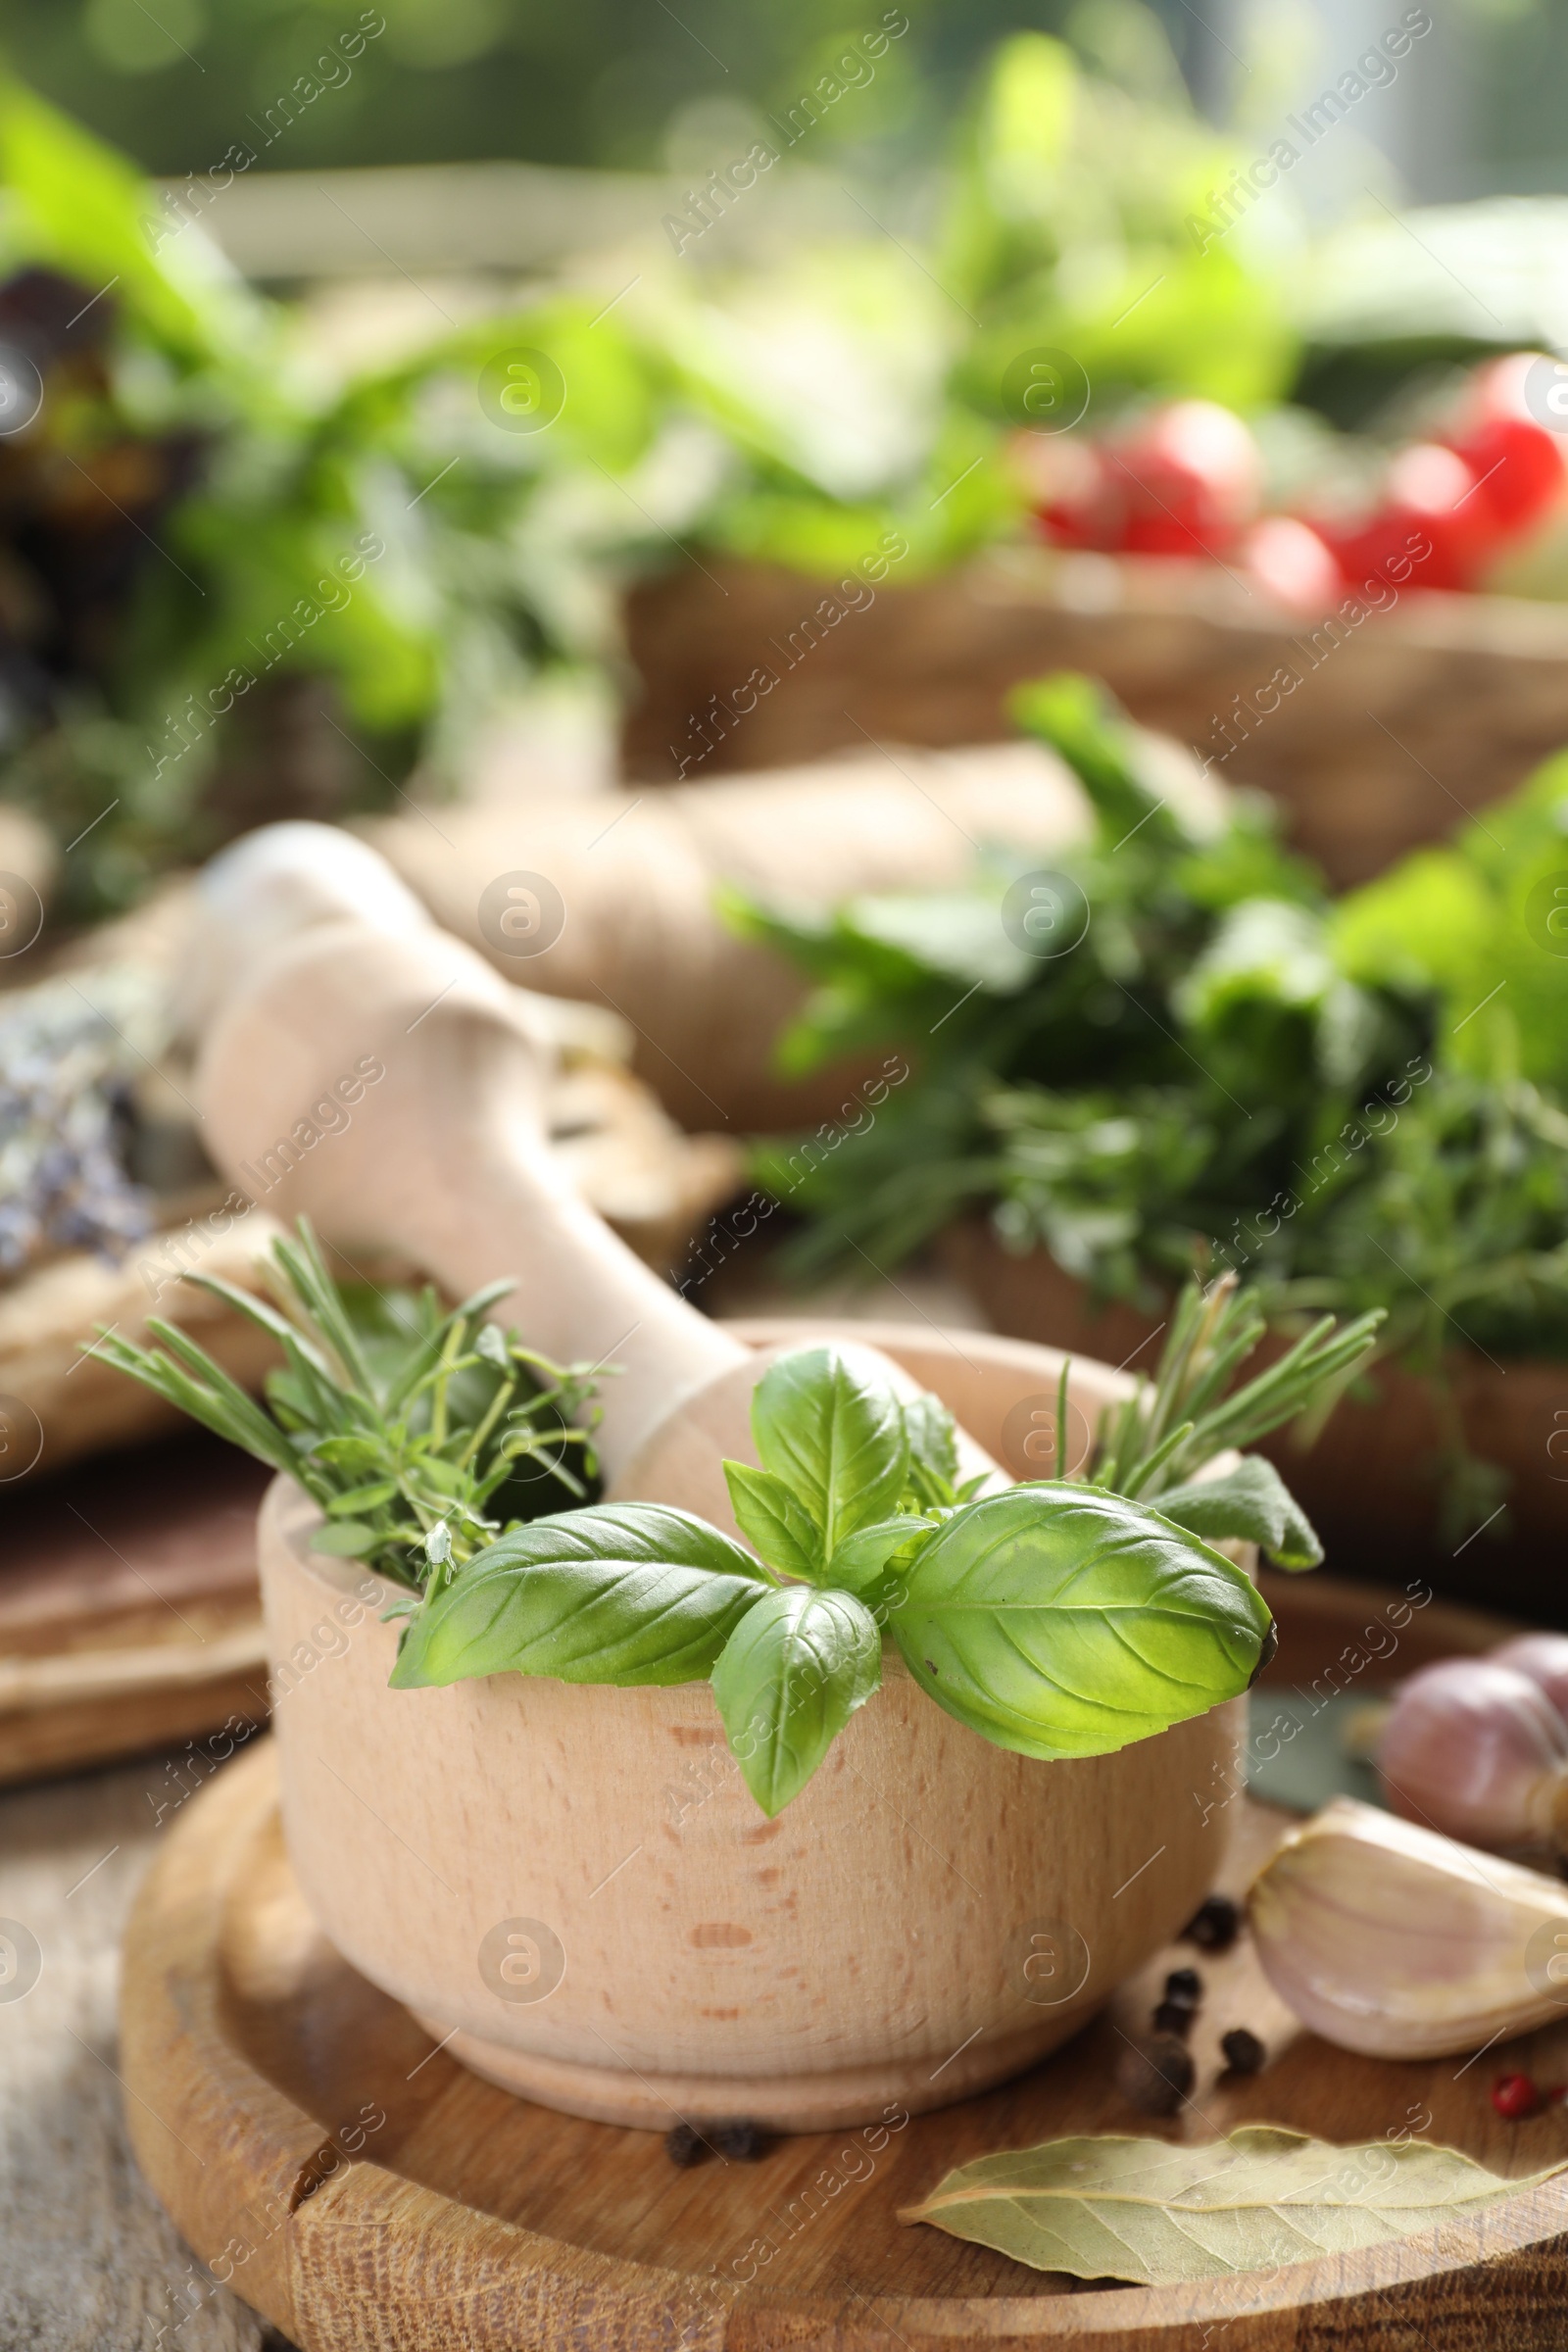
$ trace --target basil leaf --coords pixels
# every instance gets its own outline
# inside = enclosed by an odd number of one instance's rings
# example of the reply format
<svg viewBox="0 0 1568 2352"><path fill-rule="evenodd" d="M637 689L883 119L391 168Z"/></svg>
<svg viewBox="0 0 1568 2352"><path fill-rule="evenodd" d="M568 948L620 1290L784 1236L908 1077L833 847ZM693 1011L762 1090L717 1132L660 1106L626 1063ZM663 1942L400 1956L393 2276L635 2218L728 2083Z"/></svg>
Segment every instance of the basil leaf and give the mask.
<svg viewBox="0 0 1568 2352"><path fill-rule="evenodd" d="M820 1531L825 1554L830 1557L848 1534L895 1511L906 1485L908 1451L901 1399L877 1358L864 1349L833 1345L789 1352L769 1366L754 1393L751 1423L762 1465L790 1486Z"/></svg>
<svg viewBox="0 0 1568 2352"><path fill-rule="evenodd" d="M865 1596L875 1586L895 1554L924 1539L939 1524L935 1519L905 1513L889 1519L876 1521L846 1539L827 1564L823 1575L833 1587Z"/></svg>
<svg viewBox="0 0 1568 2352"><path fill-rule="evenodd" d="M1321 1541L1272 1464L1261 1456L1248 1455L1225 1477L1183 1485L1153 1498L1147 1507L1211 1543L1239 1539L1255 1542L1268 1557L1289 1570L1316 1567L1323 1557Z"/></svg>
<svg viewBox="0 0 1568 2352"><path fill-rule="evenodd" d="M881 1640L871 1614L851 1593L795 1587L769 1592L747 1612L729 1639L711 1676L715 1699L744 1778L761 1809L772 1818L805 1787L851 1714L874 1692L881 1680Z"/></svg>
<svg viewBox="0 0 1568 2352"><path fill-rule="evenodd" d="M574 1510L518 1527L476 1557L411 1621L390 1680L395 1689L429 1687L509 1670L590 1684L671 1685L702 1679L710 1672L736 1624L771 1585L758 1562L725 1536L687 1513L650 1503Z"/></svg>
<svg viewBox="0 0 1568 2352"><path fill-rule="evenodd" d="M909 1566L888 1623L916 1681L946 1710L996 1743L1041 1759L1105 1753L1165 1729L1246 1690L1258 1664L1272 1619L1247 1575L1197 1539L1118 1495L1074 1482L1041 1482L981 1497L949 1516Z"/></svg>
<svg viewBox="0 0 1568 2352"><path fill-rule="evenodd" d="M934 1395L926 1393L904 1402L903 1413L908 1451L908 1499L922 1505L951 1503L956 1499L959 1463L955 1417Z"/></svg>
<svg viewBox="0 0 1568 2352"><path fill-rule="evenodd" d="M737 1524L744 1535L768 1565L790 1576L816 1581L823 1564L820 1533L787 1483L770 1471L756 1469L728 1458L722 1464Z"/></svg>

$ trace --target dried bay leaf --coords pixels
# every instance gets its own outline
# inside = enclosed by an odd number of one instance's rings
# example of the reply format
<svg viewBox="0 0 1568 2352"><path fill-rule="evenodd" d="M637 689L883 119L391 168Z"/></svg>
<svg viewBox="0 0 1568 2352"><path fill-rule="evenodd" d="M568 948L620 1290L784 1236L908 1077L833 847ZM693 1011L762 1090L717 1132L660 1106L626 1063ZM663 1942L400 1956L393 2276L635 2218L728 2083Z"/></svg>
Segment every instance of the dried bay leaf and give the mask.
<svg viewBox="0 0 1568 2352"><path fill-rule="evenodd" d="M1200 2147L1112 2135L1072 2137L983 2158L951 2172L923 2203L901 2210L902 2221L930 2223L956 2236L992 2247L1035 2269L1157 2285L1254 2272L1409 2237L1456 2219L1466 2219L1559 2173L1568 2159L1521 2179L1496 2176L1456 2150L1415 2139L1336 2146L1276 2126L1250 2126Z"/></svg>

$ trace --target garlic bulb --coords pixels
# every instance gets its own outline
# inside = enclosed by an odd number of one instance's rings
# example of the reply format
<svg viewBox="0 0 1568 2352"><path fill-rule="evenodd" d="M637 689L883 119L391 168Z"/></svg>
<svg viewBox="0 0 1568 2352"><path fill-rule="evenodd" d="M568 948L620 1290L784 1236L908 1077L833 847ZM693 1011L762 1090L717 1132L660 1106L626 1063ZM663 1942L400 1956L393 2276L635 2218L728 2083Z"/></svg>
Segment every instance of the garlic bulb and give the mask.
<svg viewBox="0 0 1568 2352"><path fill-rule="evenodd" d="M1492 1851L1547 1850L1568 1845L1568 1726L1537 1683L1513 1666L1493 1658L1453 1657L1421 1669L1396 1690L1379 1741L1378 1762L1389 1803L1399 1815Z"/></svg>
<svg viewBox="0 0 1568 2352"><path fill-rule="evenodd" d="M1517 1636L1489 1653L1494 1661L1510 1667L1534 1681L1560 1714L1568 1720L1568 1633L1540 1632Z"/></svg>
<svg viewBox="0 0 1568 2352"><path fill-rule="evenodd" d="M1290 1835L1250 1889L1249 1919L1261 1965L1275 1990L1305 2025L1339 2046L1388 2059L1454 2055L1568 2016L1568 1888L1516 1864L1474 1853L1446 1838L1350 1799L1339 1798Z"/></svg>

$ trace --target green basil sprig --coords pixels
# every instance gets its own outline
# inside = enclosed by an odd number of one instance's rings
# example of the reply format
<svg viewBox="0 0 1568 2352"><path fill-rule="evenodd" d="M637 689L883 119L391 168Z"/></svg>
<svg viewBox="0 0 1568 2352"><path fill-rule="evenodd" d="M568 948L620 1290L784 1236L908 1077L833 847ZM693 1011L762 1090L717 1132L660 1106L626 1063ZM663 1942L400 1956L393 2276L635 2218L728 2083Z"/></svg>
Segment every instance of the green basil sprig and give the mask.
<svg viewBox="0 0 1568 2352"><path fill-rule="evenodd" d="M1176 1486L1159 1494L1155 1505L1160 1515L1194 1534L1220 1542L1238 1539L1252 1542L1276 1564L1291 1571L1317 1566L1323 1557L1322 1546L1313 1528L1271 1462L1260 1456L1245 1456L1225 1475Z"/></svg>
<svg viewBox="0 0 1568 2352"><path fill-rule="evenodd" d="M910 1672L937 1704L999 1745L1046 1760L1102 1753L1162 1731L1246 1688L1262 1659L1271 1612L1245 1572L1176 1524L1101 1490L1069 1482L1046 1482L984 1496L949 1518L919 1548L888 1622Z"/></svg>
<svg viewBox="0 0 1568 2352"><path fill-rule="evenodd" d="M503 1537L423 1603L409 1622L390 1680L394 1688L418 1688L508 1671L623 1687L681 1684L711 1672L733 1629L772 1582L754 1557L718 1531L690 1513L653 1504L591 1507L536 1521Z"/></svg>
<svg viewBox="0 0 1568 2352"><path fill-rule="evenodd" d="M875 1617L852 1592L793 1586L769 1593L742 1616L711 1673L714 1695L747 1785L768 1817L774 1817L811 1777L852 1713L878 1690L882 1672L882 1639Z"/></svg>
<svg viewBox="0 0 1568 2352"><path fill-rule="evenodd" d="M574 1510L516 1529L431 1589L406 1629L392 1684L405 1690L508 1670L624 1687L710 1678L737 1766L762 1811L774 1817L808 1781L853 1713L879 1689L888 1635L924 1691L953 1717L995 1743L1040 1759L1095 1755L1150 1736L1244 1690L1269 1653L1271 1615L1247 1575L1203 1542L1258 1531L1301 1544L1268 1472L1172 1491L1157 1510L1098 1487L1059 1480L980 1494L983 1477L962 1484L953 1419L933 1396L904 1397L878 1355L851 1345L794 1350L769 1365L753 1395L752 1423L759 1463L725 1462L735 1516L752 1551L685 1513L642 1503Z"/></svg>

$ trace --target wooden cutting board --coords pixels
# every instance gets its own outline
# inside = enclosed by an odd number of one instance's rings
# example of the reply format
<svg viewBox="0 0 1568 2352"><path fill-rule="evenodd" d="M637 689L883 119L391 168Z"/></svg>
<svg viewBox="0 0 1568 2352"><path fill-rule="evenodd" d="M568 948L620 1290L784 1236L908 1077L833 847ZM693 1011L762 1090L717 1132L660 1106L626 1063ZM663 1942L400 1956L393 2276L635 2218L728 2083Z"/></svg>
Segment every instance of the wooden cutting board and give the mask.
<svg viewBox="0 0 1568 2352"><path fill-rule="evenodd" d="M1386 2063L1343 2054L1300 2029L1272 1995L1245 1939L1221 1957L1170 1946L1063 2052L996 2092L885 2130L783 2137L755 2161L673 2166L659 2134L595 2125L517 2100L469 2075L404 2011L356 1973L315 1928L291 1874L281 1836L270 1741L261 1740L180 1813L134 1912L125 1942L122 2054L128 2127L140 2163L190 2243L217 2275L308 2352L626 2352L649 2345L666 2352L959 2352L1071 2344L1105 2352L1558 2352L1568 2255L1568 2180L1519 2192L1482 2217L1398 2245L1180 2289L1085 2286L897 2219L956 2163L1071 2132L1145 2132L1201 2143L1248 2122L1278 2122L1344 2144L1405 2132L1458 2145L1503 2175L1522 2175L1568 2153L1568 2110L1506 2124L1489 2101L1494 2076L1520 2067L1547 2083L1568 2078L1568 2021L1466 2062ZM1113 2082L1123 2036L1145 2027L1165 1969L1197 1964L1204 1981L1193 2101L1169 2124L1135 2116ZM1310 1690L1392 1606L1389 1592L1277 1578L1284 1685ZM1401 1664L1492 1636L1495 1628L1434 1602L1399 1626ZM1238 1892L1289 1817L1236 1797L1238 1834L1226 1883ZM1252 2079L1222 2074L1219 2036L1240 2024L1261 2035L1269 2063Z"/></svg>
<svg viewBox="0 0 1568 2352"><path fill-rule="evenodd" d="M202 1432L123 1453L103 1455L0 1496L0 1785L24 1781L158 1746L199 1743L229 1721L265 1722L265 1649L256 1578L255 1513L270 1471Z"/></svg>

